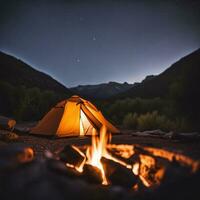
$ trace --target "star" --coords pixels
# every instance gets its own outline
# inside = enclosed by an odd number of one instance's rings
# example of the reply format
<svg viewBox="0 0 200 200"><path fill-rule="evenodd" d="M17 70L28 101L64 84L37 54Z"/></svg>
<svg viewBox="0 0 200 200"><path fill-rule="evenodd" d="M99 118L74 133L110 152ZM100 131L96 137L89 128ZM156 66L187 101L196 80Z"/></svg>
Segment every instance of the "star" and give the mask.
<svg viewBox="0 0 200 200"><path fill-rule="evenodd" d="M78 57L76 60L77 63L80 63L80 59Z"/></svg>

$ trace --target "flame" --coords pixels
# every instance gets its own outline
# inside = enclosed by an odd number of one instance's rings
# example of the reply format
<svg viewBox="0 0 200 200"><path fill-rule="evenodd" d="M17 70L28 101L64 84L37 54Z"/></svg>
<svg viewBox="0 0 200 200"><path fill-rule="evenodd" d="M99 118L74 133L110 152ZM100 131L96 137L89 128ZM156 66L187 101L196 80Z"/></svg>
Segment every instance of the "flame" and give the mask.
<svg viewBox="0 0 200 200"><path fill-rule="evenodd" d="M135 175L139 175L139 168L140 166L138 162L136 162L133 166L132 171Z"/></svg>
<svg viewBox="0 0 200 200"><path fill-rule="evenodd" d="M73 148L83 157L84 157L84 159L80 165L78 166L74 166L74 167L78 172L82 173L83 172L83 168L86 161L86 157L84 153L80 150L78 150L80 149L75 146L73 144L72 147Z"/></svg>
<svg viewBox="0 0 200 200"><path fill-rule="evenodd" d="M125 162L114 157L110 154L108 153L107 149L108 143L111 139L111 134L107 133L107 130L105 126L102 126L100 133L100 137L93 135L92 138L92 143L91 147L88 147L86 153L87 160L86 163L96 167L101 171L102 177L102 184L104 185L108 185L109 183L105 175L105 172L103 166L101 162L101 158L104 157L106 158L114 161L129 169L132 169L132 166L125 163ZM124 157L127 157L127 152L125 151L124 153ZM114 147L117 148L118 144ZM123 145L121 146L119 145L122 149ZM128 155L129 157L130 155L130 154Z"/></svg>
<svg viewBox="0 0 200 200"><path fill-rule="evenodd" d="M159 157L167 160L170 162L174 160L174 159L183 165L187 165L191 167L193 172L197 171L200 167L200 162L192 160L192 159L183 155L176 153L167 151L162 149L158 149L150 147L141 147L140 145L110 144L111 140L111 134L108 133L106 127L102 126L99 137L95 131L92 135L92 139L91 146L77 147L73 145L72 147L84 158L82 162L79 166L75 166L68 163L67 162L65 166L76 169L80 173L82 173L84 169L84 165L88 164L98 168L100 170L102 178L102 184L107 185L111 184L106 176L106 172L101 161L102 156L103 157L118 163L123 166L131 170L134 175L138 177L141 181L133 186L133 190L136 191L140 189L141 183L147 188L159 185L164 177L166 170L165 166L158 159Z"/></svg>
<svg viewBox="0 0 200 200"><path fill-rule="evenodd" d="M105 126L104 125L101 129L101 131L100 138L94 135L92 135L92 144L90 148L89 146L86 152L86 155L87 159L86 163L96 167L99 169L100 169L102 176L102 183L103 185L107 185L109 184L107 178L106 180L105 172L103 168L103 166L101 162L101 159L103 156L108 154L106 149L107 141L108 143L108 138L107 131Z"/></svg>
<svg viewBox="0 0 200 200"><path fill-rule="evenodd" d="M139 177L142 182L146 187L150 187L155 185L159 185L160 184L163 177L164 177L165 172L165 168L163 165L162 167L158 166L154 157L147 155L145 155L141 154L140 156L139 154L140 162L139 173Z"/></svg>
<svg viewBox="0 0 200 200"><path fill-rule="evenodd" d="M126 163L126 162L111 155L108 150L114 151L115 155L121 158L128 159L135 154L134 145L128 145L120 144L122 145L108 144L111 140L111 135L107 131L106 127L102 125L99 138L96 133L92 135L92 141L91 146L87 146L86 153L85 155L77 146L72 146L80 155L84 157L84 159L80 165L76 166L66 163L66 167L74 168L80 173L82 173L84 168L84 164L89 164L93 166L98 168L101 172L102 180L102 185L109 185L110 183L107 179L105 171L101 162L101 158L104 157L118 163L123 166L131 170L132 170L133 174L139 177L145 187L150 187L155 184L159 184L163 176L164 176L165 170L162 168L155 170L156 165L156 161L153 157L141 154L139 156L139 161L134 163L131 165ZM155 172L153 175L149 176L153 168ZM138 185L132 189L137 190L138 189Z"/></svg>
<svg viewBox="0 0 200 200"><path fill-rule="evenodd" d="M111 134L108 133L106 127L104 126L103 125L100 131L100 136L98 137L96 133L92 134L92 142L91 146L87 147L86 154L86 155L77 147L73 145L72 146L80 155L84 157L84 159L80 165L79 166L75 166L71 164L67 163L66 164L67 167L73 168L77 170L78 172L82 173L85 164L89 164L93 166L98 168L101 172L102 178L102 184L104 185L108 185L109 181L107 180L103 166L101 162L101 158L104 157L106 158L114 161L129 169L132 169L132 165L130 165L123 161L119 159L114 157L107 151L109 141L111 141ZM116 150L121 157L125 158L129 158L134 153L133 149L134 148L129 145L111 145L110 148L111 147Z"/></svg>

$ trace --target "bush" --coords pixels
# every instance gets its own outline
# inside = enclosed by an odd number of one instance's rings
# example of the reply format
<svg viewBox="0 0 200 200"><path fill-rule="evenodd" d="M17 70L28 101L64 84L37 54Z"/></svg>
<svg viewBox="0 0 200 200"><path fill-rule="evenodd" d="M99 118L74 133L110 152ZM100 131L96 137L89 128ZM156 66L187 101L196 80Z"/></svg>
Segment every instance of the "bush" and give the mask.
<svg viewBox="0 0 200 200"><path fill-rule="evenodd" d="M141 130L152 130L159 129L164 131L168 131L175 130L177 125L177 124L168 118L164 115L159 115L157 111L155 111L151 113L147 113L139 116L138 121L138 129Z"/></svg>
<svg viewBox="0 0 200 200"><path fill-rule="evenodd" d="M156 109L159 113L163 113L166 108L166 105L170 105L166 101L159 99L161 98L148 99L134 98L136 99L126 98L128 99L123 99L114 101L112 104L108 103L101 103L101 105L99 105L100 108L106 116L110 119L112 119L114 115L115 117L115 122L120 124L128 113L137 113L138 115L147 113L148 112L152 112Z"/></svg>
<svg viewBox="0 0 200 200"><path fill-rule="evenodd" d="M130 99L132 98L120 99L116 100L112 102L107 101L103 102L99 102L99 107L103 112L105 116L115 124L122 125L127 128L142 130L160 129L164 131L171 131L169 130L178 131L183 131L185 132L198 130L199 124L199 116L200 116L198 111L199 105L199 101L195 103L194 102L187 105L188 100L184 100L181 94L182 91L178 83L176 83L170 87L170 97L163 99L159 98L147 99L138 98ZM194 115L188 111L194 111L199 114ZM194 107L187 111L186 106L189 107L189 106ZM197 100L198 95L192 98ZM132 114L137 112L137 117ZM185 107L183 106L183 102L185 103Z"/></svg>
<svg viewBox="0 0 200 200"><path fill-rule="evenodd" d="M127 113L129 114L125 115L123 122L123 126L127 128L136 129L138 124L137 117L138 119L138 117L137 113Z"/></svg>
<svg viewBox="0 0 200 200"><path fill-rule="evenodd" d="M123 124L124 127L138 130L143 131L148 130L152 130L159 129L165 131L189 131L190 129L185 119L178 119L172 120L167 117L164 115L159 114L158 111L153 111L152 113L148 112L144 114L139 115L136 113L129 113L124 117Z"/></svg>

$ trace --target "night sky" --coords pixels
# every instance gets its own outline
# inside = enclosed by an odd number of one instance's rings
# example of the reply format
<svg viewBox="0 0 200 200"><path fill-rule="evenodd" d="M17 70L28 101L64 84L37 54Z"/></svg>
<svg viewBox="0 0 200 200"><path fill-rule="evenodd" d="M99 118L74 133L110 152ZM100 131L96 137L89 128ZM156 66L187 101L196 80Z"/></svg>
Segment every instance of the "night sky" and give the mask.
<svg viewBox="0 0 200 200"><path fill-rule="evenodd" d="M22 0L4 1L0 0L0 50L15 56L25 61L35 68L49 74L68 87L75 86L79 84L92 84L113 81L123 82L125 81L130 82L141 81L146 75L159 73L183 56L195 50L200 47L200 1L198 0L134 0L130 1L126 0L88 1L72 1L56 0L52 1Z"/></svg>

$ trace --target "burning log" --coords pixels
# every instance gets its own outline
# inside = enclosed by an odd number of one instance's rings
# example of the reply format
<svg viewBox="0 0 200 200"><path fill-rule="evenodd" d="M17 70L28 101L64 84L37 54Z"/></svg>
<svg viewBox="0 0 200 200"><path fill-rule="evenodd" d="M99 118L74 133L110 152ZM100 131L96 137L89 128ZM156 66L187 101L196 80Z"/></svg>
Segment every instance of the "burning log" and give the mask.
<svg viewBox="0 0 200 200"><path fill-rule="evenodd" d="M124 158L117 154L115 150L109 149L107 150L109 154L113 157L114 157L119 160L127 164L132 164L133 163L132 160L125 158Z"/></svg>
<svg viewBox="0 0 200 200"><path fill-rule="evenodd" d="M140 163L139 172L139 176L143 183L146 187L151 187L159 184L160 183L160 179L162 178L165 171L165 169L161 167L158 166L156 162L156 159L148 155L145 155L141 154L140 157Z"/></svg>
<svg viewBox="0 0 200 200"><path fill-rule="evenodd" d="M85 164L83 169L82 178L87 181L91 183L97 184L101 184L102 182L102 176L101 172L98 168L88 164Z"/></svg>
<svg viewBox="0 0 200 200"><path fill-rule="evenodd" d="M164 178L166 183L170 182L171 180L168 176L173 178L177 174L176 170L173 170L174 166L179 169L181 167L191 165L194 173L199 167L199 162L194 162L190 159L185 157L165 150L152 148L153 147L144 147L140 145L128 145L120 144L122 145L108 144L108 136L106 133L106 129L102 128L100 137L93 137L91 146L79 148L75 146L69 146L68 144L60 154L60 160L64 161L67 167L72 169L73 177L75 170L79 173L78 177L91 183L107 185L116 185L128 188L133 188L133 190L143 191L147 188L155 188L160 185ZM180 169L181 173L189 173ZM176 160L178 167L174 165ZM62 170L66 173L66 169Z"/></svg>
<svg viewBox="0 0 200 200"><path fill-rule="evenodd" d="M108 144L107 147L106 147L109 153L114 154L117 156L119 156L124 159L128 159L129 158L133 155L135 154L134 146L133 145L119 144L118 145L114 144Z"/></svg>
<svg viewBox="0 0 200 200"><path fill-rule="evenodd" d="M136 175L135 176L131 170L123 166L118 163L108 159L102 156L101 161L103 165L106 177L108 178L111 183L111 184L115 185L124 186L122 187L132 188L137 182L138 178Z"/></svg>
<svg viewBox="0 0 200 200"><path fill-rule="evenodd" d="M64 149L60 152L59 157L60 155L60 160L71 165L77 166L81 166L80 165L84 160L85 158L83 153L82 155L80 151L77 150L79 149L73 146L67 145L66 145Z"/></svg>
<svg viewBox="0 0 200 200"><path fill-rule="evenodd" d="M169 161L166 160L162 158L157 157L153 155L152 155L141 148L138 153L137 148L135 153L128 161L133 163L133 172L134 174L139 176L138 187L140 189L146 187L155 187L159 185L160 185L161 180L162 180L165 173L165 168L170 165Z"/></svg>
<svg viewBox="0 0 200 200"><path fill-rule="evenodd" d="M143 149L145 148L139 145L135 145L134 148L135 154L139 154L138 155L142 154L152 156L151 152L150 152L145 149Z"/></svg>
<svg viewBox="0 0 200 200"><path fill-rule="evenodd" d="M176 152L171 152L161 149L157 149L150 147L144 147L146 152L147 150L151 155L152 153L152 156L163 158L171 162L174 161L175 161L182 165L186 166L191 167L192 171L194 172L200 169L200 162L198 161L196 161L188 157L181 154L175 153Z"/></svg>

